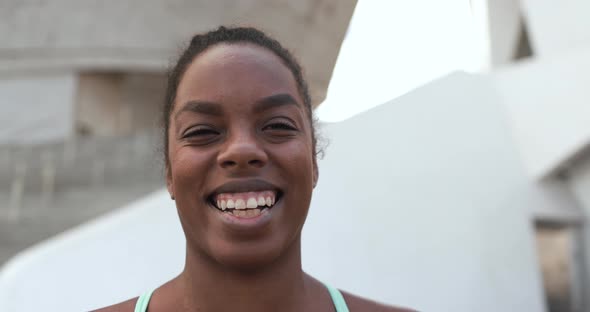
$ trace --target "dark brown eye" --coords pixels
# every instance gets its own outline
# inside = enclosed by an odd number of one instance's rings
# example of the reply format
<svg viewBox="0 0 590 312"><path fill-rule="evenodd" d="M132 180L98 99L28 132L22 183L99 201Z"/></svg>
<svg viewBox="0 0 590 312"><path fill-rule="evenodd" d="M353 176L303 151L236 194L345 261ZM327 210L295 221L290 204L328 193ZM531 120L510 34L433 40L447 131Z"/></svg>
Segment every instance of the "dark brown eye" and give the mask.
<svg viewBox="0 0 590 312"><path fill-rule="evenodd" d="M201 138L205 137L207 138L221 134L220 133L220 132L211 127L205 126L201 126L193 128L192 128L186 131L182 138Z"/></svg>
<svg viewBox="0 0 590 312"><path fill-rule="evenodd" d="M287 122L277 121L275 121L268 124L263 127L263 130L282 130L293 131L297 131L297 127L296 129L294 126Z"/></svg>

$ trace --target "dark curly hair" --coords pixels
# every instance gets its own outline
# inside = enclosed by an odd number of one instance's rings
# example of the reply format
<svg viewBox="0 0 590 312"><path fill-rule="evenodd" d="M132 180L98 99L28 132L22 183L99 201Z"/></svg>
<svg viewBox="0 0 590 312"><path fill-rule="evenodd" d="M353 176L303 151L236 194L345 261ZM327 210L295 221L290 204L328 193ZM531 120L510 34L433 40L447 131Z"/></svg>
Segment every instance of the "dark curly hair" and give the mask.
<svg viewBox="0 0 590 312"><path fill-rule="evenodd" d="M197 56L202 53L210 47L222 43L236 43L240 42L253 44L268 49L278 56L289 69L292 73L295 79L299 93L304 102L304 104L312 129L312 140L314 155L317 155L317 138L315 120L313 117L313 111L307 83L304 79L301 67L292 54L286 49L276 40L270 37L260 30L250 27L226 27L222 26L217 29L206 33L195 35L191 40L189 45L184 50L175 64L169 72L163 112L162 117L162 122L164 130L164 150L166 167L169 166L168 146L169 144L168 136L170 123L170 116L173 109L178 87L188 67Z"/></svg>

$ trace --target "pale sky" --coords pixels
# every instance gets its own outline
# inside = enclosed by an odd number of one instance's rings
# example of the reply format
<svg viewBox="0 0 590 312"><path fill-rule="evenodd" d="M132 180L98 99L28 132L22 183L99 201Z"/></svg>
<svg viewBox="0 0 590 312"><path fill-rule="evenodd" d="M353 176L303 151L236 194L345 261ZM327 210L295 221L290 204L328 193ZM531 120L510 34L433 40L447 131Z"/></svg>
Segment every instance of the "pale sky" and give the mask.
<svg viewBox="0 0 590 312"><path fill-rule="evenodd" d="M397 97L430 81L457 70L478 71L486 66L488 38L485 27L485 0L472 0L474 8L470 8L470 0L359 0L352 19L345 39L342 45L328 90L326 99L316 111L320 120L329 122L340 121Z"/></svg>

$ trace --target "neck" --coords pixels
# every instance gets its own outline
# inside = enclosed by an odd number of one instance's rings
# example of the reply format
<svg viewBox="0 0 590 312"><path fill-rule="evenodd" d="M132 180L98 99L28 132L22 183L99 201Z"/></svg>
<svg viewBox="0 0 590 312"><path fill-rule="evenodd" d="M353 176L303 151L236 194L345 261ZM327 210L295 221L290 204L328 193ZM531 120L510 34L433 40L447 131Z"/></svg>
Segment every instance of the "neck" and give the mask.
<svg viewBox="0 0 590 312"><path fill-rule="evenodd" d="M261 269L244 271L228 268L198 252L191 249L187 246L187 255L185 268L179 279L184 295L184 304L187 311L270 311L303 310L305 303L310 301L308 294L310 279L302 270L301 264L300 239L299 236L289 249L277 260Z"/></svg>

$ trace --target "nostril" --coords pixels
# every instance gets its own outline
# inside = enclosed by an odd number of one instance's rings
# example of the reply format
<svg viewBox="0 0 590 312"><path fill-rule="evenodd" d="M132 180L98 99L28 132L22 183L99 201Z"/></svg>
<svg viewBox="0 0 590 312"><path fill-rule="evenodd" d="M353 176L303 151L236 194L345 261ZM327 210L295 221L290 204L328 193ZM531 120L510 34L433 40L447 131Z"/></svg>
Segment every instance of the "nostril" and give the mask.
<svg viewBox="0 0 590 312"><path fill-rule="evenodd" d="M248 142L237 142L240 144L233 144L229 146L219 154L217 160L220 167L228 169L233 168L263 168L268 159L266 153L256 145Z"/></svg>
<svg viewBox="0 0 590 312"><path fill-rule="evenodd" d="M221 163L221 167L225 168L235 166L236 164L236 162L230 160L226 160Z"/></svg>
<svg viewBox="0 0 590 312"><path fill-rule="evenodd" d="M248 164L252 166L258 167L262 167L263 166L263 162L262 161L257 159L253 159L253 160L248 161Z"/></svg>

